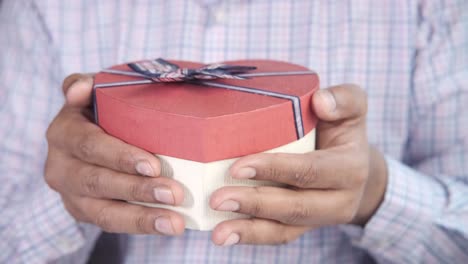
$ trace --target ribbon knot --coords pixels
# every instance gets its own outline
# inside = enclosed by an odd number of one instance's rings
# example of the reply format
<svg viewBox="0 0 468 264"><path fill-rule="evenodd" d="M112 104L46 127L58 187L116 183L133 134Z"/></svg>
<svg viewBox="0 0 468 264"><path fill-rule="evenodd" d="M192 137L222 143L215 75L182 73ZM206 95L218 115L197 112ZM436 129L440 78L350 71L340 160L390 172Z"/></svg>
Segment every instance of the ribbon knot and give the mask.
<svg viewBox="0 0 468 264"><path fill-rule="evenodd" d="M181 68L177 65L160 58L153 60L149 60L128 64L129 67L136 72L156 82L180 82L198 80L229 79L245 79L247 78L239 75L255 69L257 67L249 66L242 66L222 64L219 63L215 64L210 64L197 69Z"/></svg>

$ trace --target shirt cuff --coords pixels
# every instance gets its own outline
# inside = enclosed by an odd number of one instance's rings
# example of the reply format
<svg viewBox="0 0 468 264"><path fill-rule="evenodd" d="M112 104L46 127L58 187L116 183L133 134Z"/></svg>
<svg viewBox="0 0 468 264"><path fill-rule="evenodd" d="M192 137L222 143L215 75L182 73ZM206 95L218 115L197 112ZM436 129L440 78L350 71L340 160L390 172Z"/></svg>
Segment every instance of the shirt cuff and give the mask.
<svg viewBox="0 0 468 264"><path fill-rule="evenodd" d="M24 203L17 207L18 214L12 218L11 228L3 234L10 247L14 247L8 259L15 259L25 263L46 263L64 258L69 259L75 255L77 260L82 260L75 263L86 262L89 254L93 247L95 241L101 232L99 228L89 224L79 223L72 217L64 207L60 195L49 188L44 184L38 191L34 193L27 199L28 203Z"/></svg>
<svg viewBox="0 0 468 264"><path fill-rule="evenodd" d="M374 215L363 228L351 225L345 225L341 226L342 230L349 236L353 245L367 250L374 255L382 255L395 256L399 253L394 250L402 249L402 254L408 253L408 249L413 247L421 242L427 234L426 229L431 227L433 223L443 209L446 199L443 186L435 179L422 174L389 157L385 157L388 169L388 182L384 199L382 203Z"/></svg>

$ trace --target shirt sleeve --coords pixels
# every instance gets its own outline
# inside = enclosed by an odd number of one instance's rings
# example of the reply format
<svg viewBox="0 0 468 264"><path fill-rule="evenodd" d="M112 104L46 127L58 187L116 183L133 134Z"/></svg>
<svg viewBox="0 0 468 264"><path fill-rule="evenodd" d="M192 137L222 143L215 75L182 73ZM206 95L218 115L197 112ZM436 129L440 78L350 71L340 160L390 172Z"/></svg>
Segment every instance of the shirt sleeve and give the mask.
<svg viewBox="0 0 468 264"><path fill-rule="evenodd" d="M415 58L410 119L410 133L403 161L398 161L390 157L386 157L388 168L388 184L383 203L364 228L352 226L343 226L345 232L349 234L353 244L368 251L380 263L468 263L468 171L468 1L424 1L419 6L419 20Z"/></svg>
<svg viewBox="0 0 468 264"><path fill-rule="evenodd" d="M58 51L54 46L54 41L33 1L11 1L2 1L0 12L0 183L0 263L85 263L101 230L91 225L77 223L64 208L60 196L46 185L43 179L44 164L47 153L45 134L48 125L63 103L60 86L62 74Z"/></svg>

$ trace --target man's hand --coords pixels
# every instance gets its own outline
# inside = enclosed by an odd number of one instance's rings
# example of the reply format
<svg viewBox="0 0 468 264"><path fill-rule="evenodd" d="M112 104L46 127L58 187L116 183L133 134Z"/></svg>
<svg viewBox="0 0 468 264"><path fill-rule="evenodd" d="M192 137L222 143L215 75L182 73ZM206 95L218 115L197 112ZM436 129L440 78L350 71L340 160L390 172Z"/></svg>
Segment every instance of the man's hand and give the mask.
<svg viewBox="0 0 468 264"><path fill-rule="evenodd" d="M323 226L352 223L353 224L364 225L377 209L383 198L387 182L387 168L382 154L369 145L366 134L367 97L363 90L353 85L343 85L316 92L312 99L313 110L319 118L317 130L317 146L319 150L304 154L257 154L238 159L229 170L234 178L272 181L286 184L290 188L270 187L223 187L212 194L210 204L213 209L223 211L234 211L254 216L250 219L231 220L219 224L213 232L212 239L217 245L250 244L276 244L290 242L308 230Z"/></svg>
<svg viewBox="0 0 468 264"><path fill-rule="evenodd" d="M160 164L157 158L151 154L108 135L90 120L92 113L88 107L91 101L91 95L93 80L90 76L76 74L68 77L64 82L63 87L67 102L50 126L47 132L48 147L48 155L45 170L45 179L51 188L59 192L66 208L72 216L79 221L92 223L109 232L175 235L181 234L184 230L184 219L178 214L167 209L150 208L128 203L124 200L177 205L183 201L183 190L180 184L166 177L159 177L160 171Z"/></svg>

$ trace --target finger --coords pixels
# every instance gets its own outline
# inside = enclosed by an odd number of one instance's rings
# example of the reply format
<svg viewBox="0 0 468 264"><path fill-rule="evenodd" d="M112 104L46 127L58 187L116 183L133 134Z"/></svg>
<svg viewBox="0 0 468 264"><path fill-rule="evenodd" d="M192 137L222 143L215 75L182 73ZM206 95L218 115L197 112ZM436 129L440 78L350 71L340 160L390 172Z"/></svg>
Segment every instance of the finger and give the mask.
<svg viewBox="0 0 468 264"><path fill-rule="evenodd" d="M184 192L182 186L174 180L166 177L144 177L122 173L112 170L92 165L83 164L82 162L75 160L74 163L67 172L61 172L57 168L55 174L67 175L66 179L63 183L61 190L78 195L99 198L115 199L129 201L134 201L155 203L162 203L172 205L178 205L182 203L184 198Z"/></svg>
<svg viewBox="0 0 468 264"><path fill-rule="evenodd" d="M67 150L70 154L79 159L89 163L127 173L132 174L139 174L149 176L158 176L160 173L160 165L159 161L154 155L147 152L134 146L127 144L122 141L107 134L100 128L85 118L77 109L67 108L62 111L49 129L47 135L48 141L57 146L58 148Z"/></svg>
<svg viewBox="0 0 468 264"><path fill-rule="evenodd" d="M216 245L225 246L231 246L237 244L255 244L264 245L287 244L297 239L301 235L311 228L307 227L290 226L270 220L253 218L254 219L242 219L223 222L216 226L212 233L212 240Z"/></svg>
<svg viewBox="0 0 468 264"><path fill-rule="evenodd" d="M312 107L318 118L325 121L334 121L359 118L365 116L367 109L367 96L364 90L355 85L349 84L345 84L316 91L312 98Z"/></svg>
<svg viewBox="0 0 468 264"><path fill-rule="evenodd" d="M85 107L90 105L92 96L93 79L93 75L89 74L72 74L65 79L62 86L66 99L67 105L75 107Z"/></svg>
<svg viewBox="0 0 468 264"><path fill-rule="evenodd" d="M366 159L359 159L360 151L353 155L348 155L350 146L341 146L333 149L320 150L304 154L268 153L263 153L251 155L239 159L231 166L230 171L233 178L242 179L248 178L258 180L267 180L286 184L300 188L329 189L351 188L365 181L367 176L367 166Z"/></svg>
<svg viewBox="0 0 468 264"><path fill-rule="evenodd" d="M79 198L75 200L82 215L82 221L92 223L100 227L105 231L115 233L146 234L179 235L183 233L185 227L185 223L182 217L177 213L166 209L145 207L124 202L111 200L105 200L89 198Z"/></svg>
<svg viewBox="0 0 468 264"><path fill-rule="evenodd" d="M83 74L77 73L73 73L65 78L62 84L62 86L63 94L66 95L68 90L72 84L81 78L83 78Z"/></svg>
<svg viewBox="0 0 468 264"><path fill-rule="evenodd" d="M300 226L323 225L328 225L348 222L353 215L358 201L353 201L351 193L336 191L313 190L309 191L300 191L268 186L250 187L231 186L222 188L214 192L210 199L210 206L213 210L236 212L245 214L259 218L263 218L278 221L285 224Z"/></svg>
<svg viewBox="0 0 468 264"><path fill-rule="evenodd" d="M50 147L48 157L45 168L45 180L52 189L62 192L91 197L145 202L157 202L172 205L177 205L182 203L184 198L184 192L182 186L174 180L166 177L143 177L132 175L85 163L59 151L55 147Z"/></svg>

